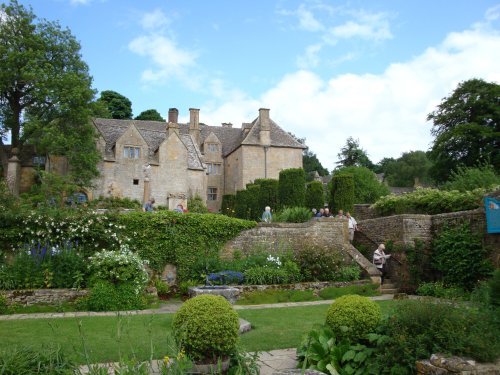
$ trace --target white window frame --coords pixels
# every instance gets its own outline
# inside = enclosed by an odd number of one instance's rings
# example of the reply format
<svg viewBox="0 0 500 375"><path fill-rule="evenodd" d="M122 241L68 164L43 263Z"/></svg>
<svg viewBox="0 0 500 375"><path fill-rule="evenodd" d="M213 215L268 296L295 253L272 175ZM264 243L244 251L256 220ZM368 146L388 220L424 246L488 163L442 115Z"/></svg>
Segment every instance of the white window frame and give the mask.
<svg viewBox="0 0 500 375"><path fill-rule="evenodd" d="M124 146L123 151L123 157L129 159L139 159L140 157L140 147L134 146Z"/></svg>
<svg viewBox="0 0 500 375"><path fill-rule="evenodd" d="M207 151L210 152L219 152L219 144L217 143L207 143Z"/></svg>
<svg viewBox="0 0 500 375"><path fill-rule="evenodd" d="M207 192L207 200L210 201L217 201L218 189L217 187L208 187Z"/></svg>

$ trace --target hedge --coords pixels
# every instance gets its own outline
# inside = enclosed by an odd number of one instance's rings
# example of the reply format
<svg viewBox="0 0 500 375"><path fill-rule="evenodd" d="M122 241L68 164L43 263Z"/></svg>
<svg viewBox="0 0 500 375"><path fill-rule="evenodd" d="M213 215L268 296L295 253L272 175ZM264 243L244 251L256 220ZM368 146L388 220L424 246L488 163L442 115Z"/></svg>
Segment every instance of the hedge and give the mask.
<svg viewBox="0 0 500 375"><path fill-rule="evenodd" d="M330 202L330 206L334 214L339 210L349 211L353 212L354 202L354 180L352 175L346 174L347 175L333 176L332 181L332 186Z"/></svg>
<svg viewBox="0 0 500 375"><path fill-rule="evenodd" d="M312 181L307 184L306 188L305 203L306 207L310 209L314 208L318 209L318 210L324 206L324 195L323 186L322 182L318 181Z"/></svg>
<svg viewBox="0 0 500 375"><path fill-rule="evenodd" d="M226 194L228 195L223 195L222 199L221 208L221 213L228 216L233 217L235 216L235 208L236 196L232 194Z"/></svg>
<svg viewBox="0 0 500 375"><path fill-rule="evenodd" d="M254 184L260 185L259 200L258 198L259 204L259 208L260 206L262 211L266 206L270 206L272 209L276 209L278 206L278 191L279 181L275 179L255 179Z"/></svg>
<svg viewBox="0 0 500 375"><path fill-rule="evenodd" d="M291 207L303 207L305 203L305 171L301 168L294 168L283 170L279 173L279 204L280 208Z"/></svg>

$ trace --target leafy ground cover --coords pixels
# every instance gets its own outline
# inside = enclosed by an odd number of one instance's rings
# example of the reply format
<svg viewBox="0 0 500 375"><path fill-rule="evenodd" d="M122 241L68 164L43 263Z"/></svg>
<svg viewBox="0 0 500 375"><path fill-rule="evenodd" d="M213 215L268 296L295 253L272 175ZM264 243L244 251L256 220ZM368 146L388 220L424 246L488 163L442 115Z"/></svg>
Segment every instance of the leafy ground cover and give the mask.
<svg viewBox="0 0 500 375"><path fill-rule="evenodd" d="M0 351L15 347L29 347L39 350L51 346L60 346L69 359L83 364L88 360L92 362L115 361L125 358L149 359L152 354L155 359L170 354L171 332L173 314L162 314L160 315L118 315L114 317L90 317L55 319L37 319L0 321ZM324 324L328 304L319 306L307 306L288 308L279 308L238 311L240 317L251 322L254 329L242 336L241 343L246 351L260 351L284 348L297 347L302 337L316 324ZM395 301L380 301L380 305L384 314L389 314ZM84 346L89 354L85 355Z"/></svg>

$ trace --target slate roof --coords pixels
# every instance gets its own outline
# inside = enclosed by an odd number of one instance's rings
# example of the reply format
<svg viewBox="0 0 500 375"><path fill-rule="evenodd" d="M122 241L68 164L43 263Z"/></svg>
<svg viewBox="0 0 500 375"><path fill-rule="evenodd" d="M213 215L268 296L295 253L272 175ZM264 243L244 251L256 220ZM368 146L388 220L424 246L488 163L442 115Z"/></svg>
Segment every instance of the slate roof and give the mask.
<svg viewBox="0 0 500 375"><path fill-rule="evenodd" d="M103 137L106 143L105 153L107 158L114 159L114 153L113 149L117 140L126 130L132 124L134 125L145 140L149 147L149 157L153 158L161 143L165 140L167 124L165 122L153 121L107 119L97 118L92 121ZM225 157L231 153L241 145L260 145L260 122L258 117L251 123L244 123L241 128L236 128L220 126L211 126L200 123L200 141L203 143L206 138L212 133L219 139L222 145L222 155ZM180 131L179 132L181 139L188 149L189 161L189 168L196 169L204 168L201 159L201 153L198 146L189 134L189 124L179 124ZM306 148L289 134L279 127L274 121L270 120L271 128L271 146L279 147Z"/></svg>

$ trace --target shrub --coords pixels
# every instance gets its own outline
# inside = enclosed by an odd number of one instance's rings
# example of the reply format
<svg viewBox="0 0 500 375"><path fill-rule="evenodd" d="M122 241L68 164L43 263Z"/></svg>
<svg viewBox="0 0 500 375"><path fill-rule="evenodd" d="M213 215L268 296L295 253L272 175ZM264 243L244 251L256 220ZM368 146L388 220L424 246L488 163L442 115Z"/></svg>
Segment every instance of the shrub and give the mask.
<svg viewBox="0 0 500 375"><path fill-rule="evenodd" d="M353 203L358 204L374 203L382 196L389 195L389 189L378 180L374 172L367 168L362 166L351 166L342 168L340 170L336 171L334 176L351 175L353 176L354 192ZM338 208L344 208L344 211L349 211L351 210L346 208L349 207L345 205Z"/></svg>
<svg viewBox="0 0 500 375"><path fill-rule="evenodd" d="M388 195L383 197L378 200L371 206L380 216L387 216L401 214L436 214L476 209L482 205L483 198L487 191L484 189L476 189L472 191L463 192L453 191L443 191L435 189L426 188L422 188L410 193L399 195Z"/></svg>
<svg viewBox="0 0 500 375"><path fill-rule="evenodd" d="M209 212L207 207L200 196L199 195L195 195L195 196L189 199L188 198L187 206L190 213L197 213L204 214Z"/></svg>
<svg viewBox="0 0 500 375"><path fill-rule="evenodd" d="M333 280L337 277L342 261L341 255L323 247L306 244L299 249L296 254L296 259L305 281L329 281Z"/></svg>
<svg viewBox="0 0 500 375"><path fill-rule="evenodd" d="M258 197L258 204L261 209L269 205L272 208L278 208L278 191L279 181L275 179L256 179L253 183L260 186L259 196Z"/></svg>
<svg viewBox="0 0 500 375"><path fill-rule="evenodd" d="M480 235L471 231L469 225L462 225L454 227L447 227L442 230L433 241L432 246L431 263L434 268L442 273L443 280L446 284L458 286L467 290L472 290L479 280L483 279L491 275L492 270L492 266L491 262L488 258L488 251L483 247Z"/></svg>
<svg viewBox="0 0 500 375"><path fill-rule="evenodd" d="M222 199L221 208L221 213L225 215L230 217L234 217L235 215L235 202L236 196L231 194L225 194L227 195L223 195Z"/></svg>
<svg viewBox="0 0 500 375"><path fill-rule="evenodd" d="M456 190L461 192L470 191L479 188L483 188L487 189L494 188L500 185L500 177L492 165L486 165L476 167L466 167L462 166L458 167L456 171L452 171L450 179L441 188L445 190Z"/></svg>
<svg viewBox="0 0 500 375"><path fill-rule="evenodd" d="M119 251L110 251L104 250L95 254L94 256L89 258L93 280L105 280L110 282L115 285L130 284L135 292L135 294L139 294L147 283L148 277L145 267L146 262L141 259L138 255L133 253L127 246L122 246Z"/></svg>
<svg viewBox="0 0 500 375"><path fill-rule="evenodd" d="M250 212L249 199L250 201L249 192L246 190L239 190L236 192L235 203L235 216L238 218L247 220L250 219Z"/></svg>
<svg viewBox="0 0 500 375"><path fill-rule="evenodd" d="M269 268L260 266L256 266L248 269L245 273L245 283L252 285L264 285L281 284L285 284L289 282L288 272L284 269L274 268Z"/></svg>
<svg viewBox="0 0 500 375"><path fill-rule="evenodd" d="M493 307L498 308L500 308L500 269L497 269L493 274L493 276L489 282L489 287L490 303Z"/></svg>
<svg viewBox="0 0 500 375"><path fill-rule="evenodd" d="M261 216L265 206L260 206L259 202L260 186L255 184L247 184L246 189L247 193L246 196L248 215L248 219L258 221L260 221Z"/></svg>
<svg viewBox="0 0 500 375"><path fill-rule="evenodd" d="M345 211L353 211L354 203L354 181L353 176L349 174L343 175L333 175L332 182L330 194L330 200L329 205L333 212L337 212L341 209Z"/></svg>
<svg viewBox="0 0 500 375"><path fill-rule="evenodd" d="M282 211L274 214L273 217L273 221L276 222L301 223L306 222L310 220L312 216L311 210L307 208L303 207L289 207L291 208L286 208Z"/></svg>
<svg viewBox="0 0 500 375"><path fill-rule="evenodd" d="M109 311L132 310L144 309L146 306L146 301L142 294L137 294L132 284L122 284L116 285L107 280L99 280L94 283L88 296L79 301L79 307L85 310L96 311Z"/></svg>
<svg viewBox="0 0 500 375"><path fill-rule="evenodd" d="M97 199L93 200L88 203L88 206L92 208L107 209L138 209L142 208L142 204L137 200L135 199L114 197L100 197Z"/></svg>
<svg viewBox="0 0 500 375"><path fill-rule="evenodd" d="M311 181L306 185L305 206L309 209L315 208L318 209L324 207L324 194L323 183L320 181Z"/></svg>
<svg viewBox="0 0 500 375"><path fill-rule="evenodd" d="M454 299L464 299L467 294L463 289L456 287L449 287L445 286L442 282L429 282L427 283L422 283L417 289L417 294L423 296L430 296L439 298Z"/></svg>
<svg viewBox="0 0 500 375"><path fill-rule="evenodd" d="M292 207L303 207L305 203L305 171L301 168L294 168L290 169L286 169L279 172L279 208Z"/></svg>
<svg viewBox="0 0 500 375"><path fill-rule="evenodd" d="M351 285L342 287L328 287L323 289L319 292L319 296L323 299L335 299L345 295L352 295L354 294L362 296L373 296L380 295L377 284L370 283L370 284L355 285Z"/></svg>
<svg viewBox="0 0 500 375"><path fill-rule="evenodd" d="M480 311L476 309L464 308L442 303L433 303L426 301L421 300L417 301L402 301L396 305L393 313L390 318L382 323L380 330L391 338L384 349L386 354L385 365L390 368L396 365L400 367L414 368L415 361L421 359L428 359L432 353L442 352L460 356L468 356L480 361L491 361L497 359L500 354L500 350L498 317L490 311Z"/></svg>
<svg viewBox="0 0 500 375"><path fill-rule="evenodd" d="M173 320L173 330L175 339L179 346L185 350L187 355L196 360L205 359L217 360L234 352L239 340L239 319L237 314L227 300L220 296L206 295L200 295L185 302L176 313Z"/></svg>
<svg viewBox="0 0 500 375"><path fill-rule="evenodd" d="M330 306L327 312L326 323L332 330L335 334L337 338L347 338L351 340L358 340L368 333L374 331L381 319L381 311L379 306L368 298L356 295L347 295L339 298Z"/></svg>

